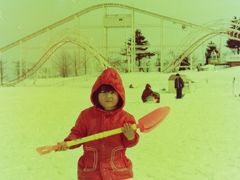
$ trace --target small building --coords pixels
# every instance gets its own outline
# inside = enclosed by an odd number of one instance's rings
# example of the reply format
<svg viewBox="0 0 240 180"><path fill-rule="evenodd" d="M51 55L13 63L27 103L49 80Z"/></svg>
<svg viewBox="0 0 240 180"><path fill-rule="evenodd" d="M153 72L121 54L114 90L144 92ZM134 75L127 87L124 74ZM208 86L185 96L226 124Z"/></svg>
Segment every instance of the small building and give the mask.
<svg viewBox="0 0 240 180"><path fill-rule="evenodd" d="M240 66L240 61L228 61L227 64L230 68L231 67Z"/></svg>
<svg viewBox="0 0 240 180"><path fill-rule="evenodd" d="M211 55L208 61L210 65L211 64L215 65L219 63L220 59L219 57L220 57L219 53L218 53L214 51L211 53Z"/></svg>
<svg viewBox="0 0 240 180"><path fill-rule="evenodd" d="M227 62L226 63L229 67L240 66L240 55L233 55L228 57L227 58Z"/></svg>
<svg viewBox="0 0 240 180"><path fill-rule="evenodd" d="M174 75L170 75L168 79L168 92L170 93L174 93L176 92L175 88L175 84L176 74L172 74ZM183 94L186 93L190 93L190 86L191 80L185 75L181 75L180 73L180 77L183 79L184 83Z"/></svg>

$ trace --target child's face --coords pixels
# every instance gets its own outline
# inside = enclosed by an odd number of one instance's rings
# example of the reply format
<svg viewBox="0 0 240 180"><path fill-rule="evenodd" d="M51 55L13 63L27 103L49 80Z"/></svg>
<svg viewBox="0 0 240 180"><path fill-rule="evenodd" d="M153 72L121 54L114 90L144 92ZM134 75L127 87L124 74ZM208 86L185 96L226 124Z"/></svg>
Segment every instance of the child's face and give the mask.
<svg viewBox="0 0 240 180"><path fill-rule="evenodd" d="M118 102L119 98L117 92L113 90L111 91L100 91L100 93L98 95L98 100L100 104L104 109L108 111L116 109Z"/></svg>

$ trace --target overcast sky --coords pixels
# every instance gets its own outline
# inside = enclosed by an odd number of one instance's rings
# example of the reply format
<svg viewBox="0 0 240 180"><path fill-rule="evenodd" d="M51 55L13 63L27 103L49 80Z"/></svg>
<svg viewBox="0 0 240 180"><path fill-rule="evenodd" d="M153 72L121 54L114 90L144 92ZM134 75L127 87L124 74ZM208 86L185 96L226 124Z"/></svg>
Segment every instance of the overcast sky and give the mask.
<svg viewBox="0 0 240 180"><path fill-rule="evenodd" d="M198 24L202 24L221 19L230 19L234 16L240 17L240 0L201 0L199 1L191 0L123 0L117 1L91 0L43 0L39 1L29 0L0 0L0 47L8 44L23 36L30 34L65 17L84 9L92 5L109 2L120 3L129 5L146 10L149 10L163 15L172 17Z"/></svg>

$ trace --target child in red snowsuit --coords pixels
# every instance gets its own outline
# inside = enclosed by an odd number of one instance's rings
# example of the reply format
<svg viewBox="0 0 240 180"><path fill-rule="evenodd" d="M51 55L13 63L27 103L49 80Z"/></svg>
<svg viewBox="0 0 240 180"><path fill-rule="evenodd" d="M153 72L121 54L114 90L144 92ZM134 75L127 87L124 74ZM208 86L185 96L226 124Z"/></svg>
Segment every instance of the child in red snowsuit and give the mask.
<svg viewBox="0 0 240 180"><path fill-rule="evenodd" d="M84 153L80 158L78 162L78 180L125 180L133 177L132 164L125 154L126 149L135 145L136 145L139 139L139 135L129 125L135 123L134 117L123 109L125 102L125 91L120 76L114 68L108 68L100 75L93 86L90 98L93 106L82 111L79 116L74 127L71 130L70 134L66 137L64 141L68 141L80 138L104 131L113 129L123 127L123 134L120 134L89 142L83 144ZM65 150L68 149L65 142L58 143L59 147L57 151ZM81 145L70 147L75 148Z"/></svg>
<svg viewBox="0 0 240 180"><path fill-rule="evenodd" d="M148 101L152 101L153 100L157 102L155 103L159 103L160 101L160 95L156 92L152 91L150 84L146 84L144 91L143 90L141 98L144 103Z"/></svg>

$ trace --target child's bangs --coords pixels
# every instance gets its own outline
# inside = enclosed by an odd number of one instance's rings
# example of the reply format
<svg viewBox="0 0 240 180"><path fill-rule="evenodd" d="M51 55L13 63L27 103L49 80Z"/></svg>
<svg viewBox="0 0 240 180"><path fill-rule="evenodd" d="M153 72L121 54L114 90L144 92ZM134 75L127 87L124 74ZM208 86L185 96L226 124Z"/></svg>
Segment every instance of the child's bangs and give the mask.
<svg viewBox="0 0 240 180"><path fill-rule="evenodd" d="M111 85L107 85L105 84L101 86L100 85L99 91L102 92L100 91L104 92L108 92L115 91L115 90Z"/></svg>

